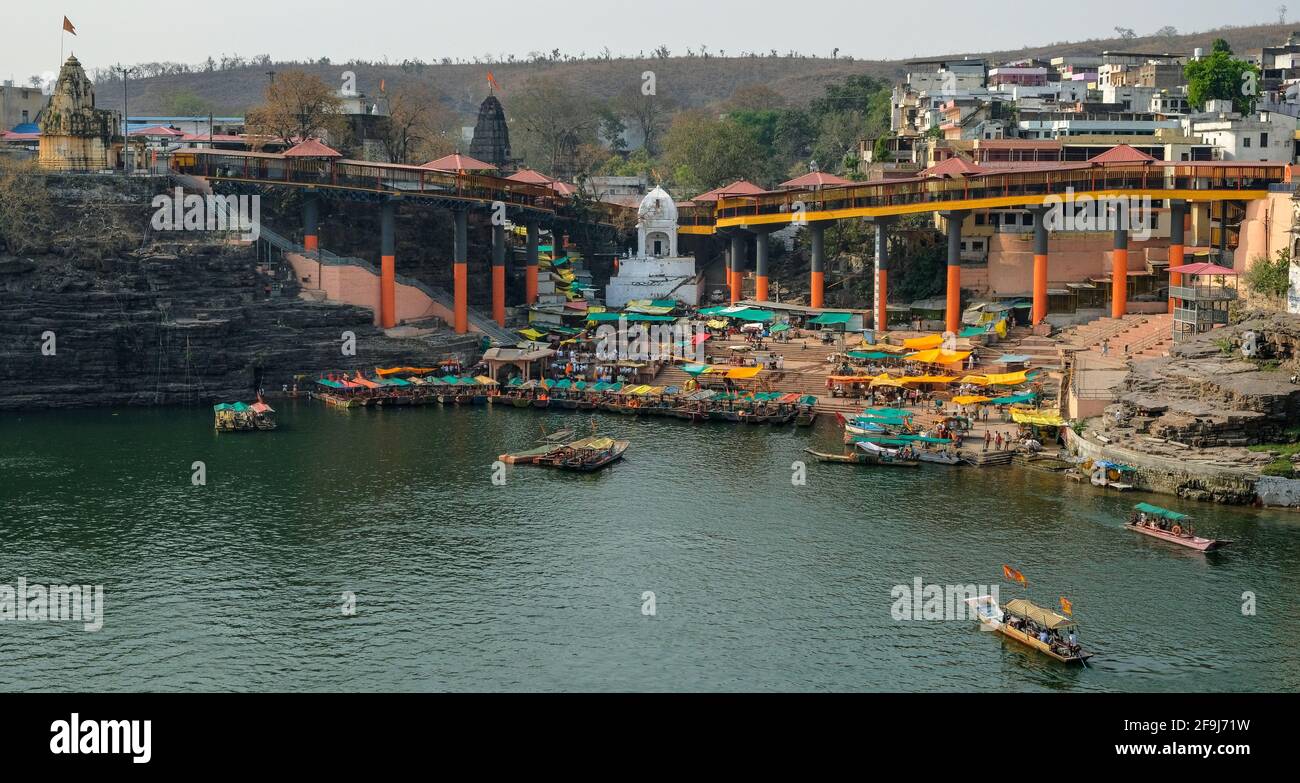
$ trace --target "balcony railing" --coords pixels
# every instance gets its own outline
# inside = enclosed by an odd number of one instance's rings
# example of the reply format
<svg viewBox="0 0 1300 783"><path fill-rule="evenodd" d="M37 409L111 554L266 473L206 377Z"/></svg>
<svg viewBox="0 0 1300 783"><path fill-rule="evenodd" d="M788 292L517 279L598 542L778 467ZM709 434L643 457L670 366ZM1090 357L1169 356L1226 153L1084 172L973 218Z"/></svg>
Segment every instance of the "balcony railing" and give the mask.
<svg viewBox="0 0 1300 783"><path fill-rule="evenodd" d="M1169 286L1169 296L1180 300L1204 302L1219 301L1235 301L1239 296L1235 289L1216 286L1212 287L1192 286Z"/></svg>
<svg viewBox="0 0 1300 783"><path fill-rule="evenodd" d="M1174 308L1174 322L1199 325L1228 324L1229 314L1227 310L1222 310L1191 308Z"/></svg>

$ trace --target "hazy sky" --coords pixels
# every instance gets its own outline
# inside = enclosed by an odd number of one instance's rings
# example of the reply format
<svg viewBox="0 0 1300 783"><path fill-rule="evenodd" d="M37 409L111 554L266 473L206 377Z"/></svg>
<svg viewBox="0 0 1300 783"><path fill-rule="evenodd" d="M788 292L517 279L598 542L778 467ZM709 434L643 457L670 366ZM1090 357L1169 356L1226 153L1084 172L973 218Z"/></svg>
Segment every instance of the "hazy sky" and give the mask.
<svg viewBox="0 0 1300 783"><path fill-rule="evenodd" d="M77 26L78 36L67 36L67 49L89 67L152 61L198 62L223 53L250 56L265 53L276 59L355 58L370 60L437 59L553 50L593 54L608 46L613 52L634 54L666 44L675 54L705 44L711 52L790 50L829 56L833 48L859 58L892 59L1007 48L1111 35L1116 23L1146 35L1168 24L1188 33L1225 25L1249 25L1277 21L1279 0L1090 0L1080 3L993 2L970 0L883 2L865 0L485 0L451 3L440 0L225 0L215 3L164 4L153 0L61 0L57 3L5 0L0 15L0 77L25 82L30 75L57 69L63 13ZM1287 17L1300 19L1299 0Z"/></svg>

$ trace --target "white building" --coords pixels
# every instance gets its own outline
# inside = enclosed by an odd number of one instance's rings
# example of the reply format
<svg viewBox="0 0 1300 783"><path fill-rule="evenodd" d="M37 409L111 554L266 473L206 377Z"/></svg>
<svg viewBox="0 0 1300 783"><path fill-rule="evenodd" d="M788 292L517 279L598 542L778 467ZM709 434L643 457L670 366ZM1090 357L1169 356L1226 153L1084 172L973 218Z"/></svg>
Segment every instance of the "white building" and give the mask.
<svg viewBox="0 0 1300 783"><path fill-rule="evenodd" d="M610 279L605 296L606 306L620 309L632 300L655 299L675 299L694 306L699 303L700 281L694 256L678 256L677 208L670 195L660 187L655 187L642 201L638 210L638 253L620 260L617 274Z"/></svg>
<svg viewBox="0 0 1300 783"><path fill-rule="evenodd" d="M1190 116L1186 120L1189 135L1198 136L1219 148L1222 161L1259 161L1291 163L1295 160L1295 140L1298 123L1297 118L1276 112L1262 111L1245 116L1233 111L1231 101L1207 101L1206 112Z"/></svg>

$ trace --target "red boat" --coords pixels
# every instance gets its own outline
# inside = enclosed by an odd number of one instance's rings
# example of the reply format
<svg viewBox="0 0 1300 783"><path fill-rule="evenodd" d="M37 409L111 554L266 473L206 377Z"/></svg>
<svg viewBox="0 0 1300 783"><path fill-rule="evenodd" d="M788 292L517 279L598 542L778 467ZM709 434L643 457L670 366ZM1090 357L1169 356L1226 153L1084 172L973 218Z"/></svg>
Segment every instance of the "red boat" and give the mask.
<svg viewBox="0 0 1300 783"><path fill-rule="evenodd" d="M1145 503L1139 503L1135 507L1124 527L1148 536L1200 551L1212 551L1231 544L1230 540L1205 538L1195 535L1191 524L1192 520L1190 516Z"/></svg>

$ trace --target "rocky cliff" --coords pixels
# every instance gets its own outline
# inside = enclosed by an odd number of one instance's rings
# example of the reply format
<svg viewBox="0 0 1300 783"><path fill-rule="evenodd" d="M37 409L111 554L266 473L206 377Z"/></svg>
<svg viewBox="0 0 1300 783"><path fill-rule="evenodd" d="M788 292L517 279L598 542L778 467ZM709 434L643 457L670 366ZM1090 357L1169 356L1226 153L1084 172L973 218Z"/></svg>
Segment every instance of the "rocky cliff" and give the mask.
<svg viewBox="0 0 1300 783"><path fill-rule="evenodd" d="M273 390L317 377L322 371L364 369L396 365L428 365L452 353L469 359L479 339L437 333L416 339L391 339L372 325L372 314L366 309L303 300L287 265L260 258L256 245L234 243L224 235L198 233L161 239L149 233L139 183L118 186L110 181L64 178L54 200L60 228L41 251L21 257L0 256L0 409L142 404L206 404L220 400L248 400L260 389ZM102 206L107 193L119 196L119 206L88 235L81 216ZM344 332L355 334L355 355L344 355Z"/></svg>

